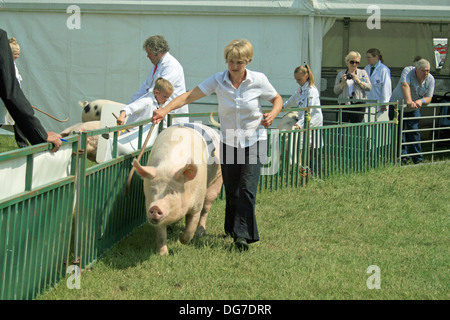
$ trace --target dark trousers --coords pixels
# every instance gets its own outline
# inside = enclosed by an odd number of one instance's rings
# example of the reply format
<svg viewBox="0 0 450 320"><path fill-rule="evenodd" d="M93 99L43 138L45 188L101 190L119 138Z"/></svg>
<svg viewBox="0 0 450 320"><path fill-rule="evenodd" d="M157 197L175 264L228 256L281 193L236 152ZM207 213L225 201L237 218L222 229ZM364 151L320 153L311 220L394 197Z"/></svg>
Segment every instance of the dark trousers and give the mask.
<svg viewBox="0 0 450 320"><path fill-rule="evenodd" d="M420 143L421 139L420 133L419 131L407 132L402 135L402 143L409 142L417 142L419 143L403 146L402 151L402 155L420 153L422 152L422 148ZM407 118L411 117L415 119L404 120L404 128L407 130L419 130L419 124L421 115L420 112L420 108L411 112L404 112L404 117ZM414 163L422 162L424 156L420 154L419 155L415 155L411 157ZM403 159L409 159L409 156Z"/></svg>
<svg viewBox="0 0 450 320"><path fill-rule="evenodd" d="M343 108L343 111L353 111L362 112L360 113L352 113L342 112L342 121L343 123L347 122L354 123L359 123L363 121L364 117L365 107L362 107L358 108ZM363 104L361 103L353 103L356 104Z"/></svg>
<svg viewBox="0 0 450 320"><path fill-rule="evenodd" d="M225 222L224 227L226 233L236 238L245 238L248 243L259 241L259 236L255 213L255 206L256 196L262 163L261 162L262 158L259 154L259 148L265 145L265 141L261 143L257 143L247 148L235 148L222 143L221 148L221 154L222 158L221 165L226 197ZM264 153L266 149L261 149Z"/></svg>
<svg viewBox="0 0 450 320"><path fill-rule="evenodd" d="M420 143L421 139L420 132L416 131L415 132L402 133L402 143L409 142L418 142L417 144L403 145L401 150L401 154L404 155L422 152L422 147ZM421 115L420 113L420 109L409 112L404 112L403 115L406 119L412 117L416 119L403 120L403 129L405 130L418 130ZM415 155L411 157L413 162L418 163L423 161L423 155ZM389 111L389 119L393 120L395 116L395 110L393 106L390 106ZM401 112L399 112L398 119L399 123L398 128L398 134L400 135L401 131L400 124L402 122L402 118ZM405 160L408 160L410 157L401 157Z"/></svg>

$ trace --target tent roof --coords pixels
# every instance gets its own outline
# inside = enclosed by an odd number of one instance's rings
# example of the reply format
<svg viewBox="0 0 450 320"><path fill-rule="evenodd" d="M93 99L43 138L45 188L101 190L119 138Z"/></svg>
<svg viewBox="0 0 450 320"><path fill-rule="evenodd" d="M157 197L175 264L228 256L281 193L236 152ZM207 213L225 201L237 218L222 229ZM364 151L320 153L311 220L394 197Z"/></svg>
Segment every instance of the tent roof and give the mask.
<svg viewBox="0 0 450 320"><path fill-rule="evenodd" d="M278 1L264 0L239 1L235 0L161 0L157 1L153 0L53 0L30 1L24 0L2 0L0 4L0 9L14 10L53 11L65 12L70 5L78 5L83 12L142 14L140 13L165 14L214 14L227 15L231 14L246 15L310 15L334 17L346 17L366 19L373 13L367 9L374 4L374 0L336 0L332 1L316 0L282 0ZM443 0L430 0L426 1L420 0L380 0L375 5L379 7L382 20L409 20L414 19L422 21L450 21L450 4L443 4Z"/></svg>

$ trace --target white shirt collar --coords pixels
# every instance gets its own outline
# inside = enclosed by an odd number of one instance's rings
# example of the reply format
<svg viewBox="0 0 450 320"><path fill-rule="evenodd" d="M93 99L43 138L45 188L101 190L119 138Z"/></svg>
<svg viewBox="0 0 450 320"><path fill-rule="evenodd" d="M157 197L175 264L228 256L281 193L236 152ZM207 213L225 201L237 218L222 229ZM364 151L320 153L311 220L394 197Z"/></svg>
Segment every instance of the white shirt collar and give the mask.
<svg viewBox="0 0 450 320"><path fill-rule="evenodd" d="M246 69L246 78L242 81L243 83L249 81L247 82L251 82L250 83L254 81L254 76L251 70ZM227 69L224 73L223 80L224 82L228 82L231 86L232 85L231 81L229 77L229 70Z"/></svg>
<svg viewBox="0 0 450 320"><path fill-rule="evenodd" d="M307 89L310 85L309 81L306 81L304 85L300 87L304 90Z"/></svg>

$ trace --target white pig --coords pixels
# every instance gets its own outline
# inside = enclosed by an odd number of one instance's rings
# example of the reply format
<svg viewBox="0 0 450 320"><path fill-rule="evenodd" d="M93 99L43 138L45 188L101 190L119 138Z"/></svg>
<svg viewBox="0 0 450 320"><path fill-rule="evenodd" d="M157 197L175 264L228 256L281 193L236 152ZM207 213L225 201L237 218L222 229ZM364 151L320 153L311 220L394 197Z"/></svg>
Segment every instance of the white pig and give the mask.
<svg viewBox="0 0 450 320"><path fill-rule="evenodd" d="M79 102L79 105L83 108L82 115L82 122L95 121L100 120L101 116L101 112L103 104L117 104L125 106L125 104L120 103L113 101L101 99L97 100L94 100L90 102L86 101L83 103Z"/></svg>
<svg viewBox="0 0 450 320"><path fill-rule="evenodd" d="M166 226L180 220L185 217L185 229L179 238L181 243L186 244L192 239L195 232L199 237L206 233L206 222L208 213L222 186L222 179L219 161L219 144L220 138L218 132L204 125L195 124L208 132L213 141L215 150L209 149L211 145L204 139L205 135L186 126L190 124L168 127L160 133L155 141L150 154L147 166L142 166L135 160L133 164L138 174L144 178L144 187L147 215L150 223L155 226L157 238L157 249L161 255L168 255Z"/></svg>

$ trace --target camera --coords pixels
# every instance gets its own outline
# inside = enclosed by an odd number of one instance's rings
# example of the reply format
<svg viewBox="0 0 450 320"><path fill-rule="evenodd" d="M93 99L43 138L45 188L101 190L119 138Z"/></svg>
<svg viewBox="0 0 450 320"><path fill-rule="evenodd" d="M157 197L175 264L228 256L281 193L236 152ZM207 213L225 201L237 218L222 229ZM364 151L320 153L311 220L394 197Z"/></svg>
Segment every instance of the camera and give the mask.
<svg viewBox="0 0 450 320"><path fill-rule="evenodd" d="M353 75L351 74L346 74L346 79L348 80L352 80L353 79Z"/></svg>

